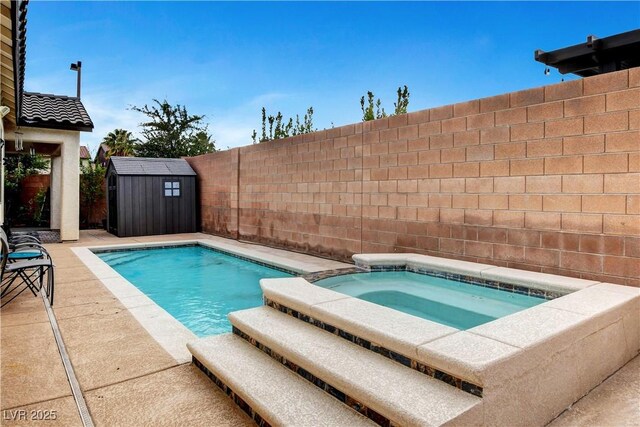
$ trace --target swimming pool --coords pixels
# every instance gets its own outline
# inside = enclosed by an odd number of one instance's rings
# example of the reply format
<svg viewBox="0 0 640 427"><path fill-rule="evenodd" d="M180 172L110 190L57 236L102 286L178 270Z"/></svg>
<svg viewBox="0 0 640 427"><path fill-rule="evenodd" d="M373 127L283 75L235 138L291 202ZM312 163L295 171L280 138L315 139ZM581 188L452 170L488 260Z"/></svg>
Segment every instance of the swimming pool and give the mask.
<svg viewBox="0 0 640 427"><path fill-rule="evenodd" d="M96 255L195 334L200 337L232 331L226 315L230 312L262 305L262 295L258 280L265 278L275 278L292 277L292 274L204 247L199 245L156 248L133 249L105 252L97 252Z"/></svg>
<svg viewBox="0 0 640 427"><path fill-rule="evenodd" d="M545 302L545 299L466 283L448 279L404 271L389 271L341 275L320 280L314 284L351 296L459 329L468 329Z"/></svg>

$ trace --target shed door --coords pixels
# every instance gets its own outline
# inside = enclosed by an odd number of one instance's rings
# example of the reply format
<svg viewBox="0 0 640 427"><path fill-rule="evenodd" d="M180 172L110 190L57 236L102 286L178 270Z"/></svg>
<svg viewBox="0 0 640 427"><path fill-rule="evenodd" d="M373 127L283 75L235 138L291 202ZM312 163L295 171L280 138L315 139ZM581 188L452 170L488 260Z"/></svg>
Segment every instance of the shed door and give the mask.
<svg viewBox="0 0 640 427"><path fill-rule="evenodd" d="M117 177L115 173L112 173L108 179L108 228L110 233L117 235L117 227L118 221L117 208Z"/></svg>

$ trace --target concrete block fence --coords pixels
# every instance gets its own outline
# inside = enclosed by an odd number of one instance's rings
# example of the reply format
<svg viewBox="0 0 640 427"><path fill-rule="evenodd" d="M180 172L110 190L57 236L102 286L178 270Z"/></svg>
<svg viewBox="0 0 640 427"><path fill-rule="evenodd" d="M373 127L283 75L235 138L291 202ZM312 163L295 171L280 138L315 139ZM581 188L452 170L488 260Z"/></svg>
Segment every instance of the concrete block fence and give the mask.
<svg viewBox="0 0 640 427"><path fill-rule="evenodd" d="M199 175L202 230L210 233L347 260L354 253L383 252L413 252L623 284L640 286L640 68L627 70L420 111L186 159Z"/></svg>

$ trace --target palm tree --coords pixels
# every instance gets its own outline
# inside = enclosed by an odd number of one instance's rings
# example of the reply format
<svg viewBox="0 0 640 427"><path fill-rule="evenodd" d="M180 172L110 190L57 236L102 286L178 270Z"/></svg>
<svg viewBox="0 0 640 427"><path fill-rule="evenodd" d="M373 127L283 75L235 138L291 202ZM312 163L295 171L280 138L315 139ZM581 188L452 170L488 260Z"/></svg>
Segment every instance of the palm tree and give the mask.
<svg viewBox="0 0 640 427"><path fill-rule="evenodd" d="M131 132L124 129L116 129L110 133L103 139L102 143L107 145L109 149L105 155L106 160L107 159L112 156L134 156L136 146L139 141L138 139L133 137Z"/></svg>

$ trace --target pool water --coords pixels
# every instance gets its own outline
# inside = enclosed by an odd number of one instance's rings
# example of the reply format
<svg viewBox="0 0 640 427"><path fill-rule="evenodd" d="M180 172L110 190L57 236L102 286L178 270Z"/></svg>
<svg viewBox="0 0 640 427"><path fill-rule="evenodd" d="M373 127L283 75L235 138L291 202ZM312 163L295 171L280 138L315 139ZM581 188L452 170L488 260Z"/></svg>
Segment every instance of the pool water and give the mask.
<svg viewBox="0 0 640 427"><path fill-rule="evenodd" d="M151 299L199 337L229 332L232 328L226 316L230 312L259 306L263 303L259 280L263 278L276 278L291 277L292 275L284 272L200 246L177 246L169 248L118 251L96 253L99 257Z"/></svg>
<svg viewBox="0 0 640 427"><path fill-rule="evenodd" d="M337 276L317 281L316 285L339 292L425 319L433 321L459 329L468 329L545 302L545 299L465 283L416 273L400 271L402 272L382 272L362 273Z"/></svg>

